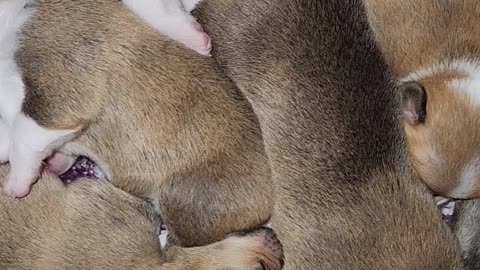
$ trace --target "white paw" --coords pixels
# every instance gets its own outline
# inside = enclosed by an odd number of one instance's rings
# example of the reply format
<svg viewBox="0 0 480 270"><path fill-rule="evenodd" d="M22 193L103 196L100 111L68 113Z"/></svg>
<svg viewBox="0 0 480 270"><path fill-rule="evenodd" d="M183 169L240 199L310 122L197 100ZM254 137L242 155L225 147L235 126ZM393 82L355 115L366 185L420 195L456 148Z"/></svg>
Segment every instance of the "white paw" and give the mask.
<svg viewBox="0 0 480 270"><path fill-rule="evenodd" d="M210 56L211 48L212 48L211 43L210 37L205 33L201 25L191 16L187 16L185 19L180 21L179 24L173 25L174 30L170 36L172 39L176 40L191 49L201 54L201 55Z"/></svg>
<svg viewBox="0 0 480 270"><path fill-rule="evenodd" d="M14 177L15 176L10 175L4 185L3 188L5 194L11 197L18 198L22 198L28 195L29 194L32 183L33 182L23 181L19 181L18 178Z"/></svg>

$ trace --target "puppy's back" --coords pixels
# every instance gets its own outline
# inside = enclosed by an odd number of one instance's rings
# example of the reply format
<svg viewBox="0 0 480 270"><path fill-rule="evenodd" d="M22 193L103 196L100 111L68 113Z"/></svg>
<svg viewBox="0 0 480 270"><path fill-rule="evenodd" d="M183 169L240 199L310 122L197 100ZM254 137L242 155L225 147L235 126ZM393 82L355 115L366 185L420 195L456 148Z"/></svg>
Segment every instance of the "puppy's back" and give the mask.
<svg viewBox="0 0 480 270"><path fill-rule="evenodd" d="M211 58L202 57L164 37L132 13L119 1L111 0L85 1L63 0L41 0L38 4L31 20L23 32L23 46L19 51L17 57L23 72L28 90L23 109L42 126L58 129L79 125L86 127L76 141L111 167L113 184L137 196L159 199L162 215L172 232L180 238L185 245L202 245L220 240L232 232L254 227L267 221L273 208L271 179L257 120L249 104L230 80L224 75ZM214 230L212 224L217 224Z"/></svg>
<svg viewBox="0 0 480 270"><path fill-rule="evenodd" d="M417 177L413 175L407 157L403 133L399 120L400 110L394 82L382 58L380 51L376 48L360 1L313 1L307 0L223 1L207 0L201 5L199 15L213 41L214 55L248 98L260 120L268 155L270 159L277 193L273 226L278 231L286 253L286 269L460 269L460 258L455 239L439 218L430 195Z"/></svg>

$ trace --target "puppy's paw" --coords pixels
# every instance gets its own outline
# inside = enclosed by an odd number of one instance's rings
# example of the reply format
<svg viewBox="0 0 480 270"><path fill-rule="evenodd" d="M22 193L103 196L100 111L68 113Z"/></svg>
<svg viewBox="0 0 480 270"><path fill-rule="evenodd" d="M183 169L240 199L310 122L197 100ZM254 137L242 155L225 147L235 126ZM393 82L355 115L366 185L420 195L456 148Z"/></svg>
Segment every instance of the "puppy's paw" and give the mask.
<svg viewBox="0 0 480 270"><path fill-rule="evenodd" d="M25 197L29 194L31 186L32 183L24 181L19 181L18 178L17 178L13 176L9 176L3 187L4 193L8 196L15 198L21 198Z"/></svg>
<svg viewBox="0 0 480 270"><path fill-rule="evenodd" d="M227 269L244 270L257 270L261 269L268 270L277 270L282 269L284 263L283 248L280 242L272 230L268 228L263 228L251 232L234 234L225 240L226 246L224 257L225 261L229 268Z"/></svg>
<svg viewBox="0 0 480 270"><path fill-rule="evenodd" d="M210 38L204 31L202 27L195 18L189 15L185 15L184 17L172 26L175 28L170 35L171 38L183 44L189 48L205 56L210 56L211 48L211 42Z"/></svg>

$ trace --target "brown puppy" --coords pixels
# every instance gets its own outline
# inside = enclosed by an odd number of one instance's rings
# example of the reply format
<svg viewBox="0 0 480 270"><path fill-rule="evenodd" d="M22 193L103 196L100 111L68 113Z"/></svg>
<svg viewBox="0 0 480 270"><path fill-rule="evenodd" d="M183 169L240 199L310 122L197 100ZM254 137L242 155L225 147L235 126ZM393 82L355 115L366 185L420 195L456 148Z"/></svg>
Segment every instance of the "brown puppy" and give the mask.
<svg viewBox="0 0 480 270"><path fill-rule="evenodd" d="M102 165L107 176L116 186L137 196L158 199L162 217L184 246L201 245L222 239L229 233L258 226L269 219L273 206L271 177L257 120L248 103L215 65L213 60L205 58L164 38L134 15L119 0L82 1L66 0L41 0L34 8L34 13L22 32L22 46L16 55L23 72L28 92L23 105L23 111L45 128L66 129L75 126L82 127L75 140L67 144L62 151L79 155L87 155Z"/></svg>
<svg viewBox="0 0 480 270"><path fill-rule="evenodd" d="M31 269L44 270L69 269L89 270L114 269L185 269L219 269L258 269L263 263L267 269L281 269L281 248L269 231L261 230L242 236L232 236L220 242L203 247L193 248L171 248L164 253L160 250L155 228L159 225L152 218L152 209L141 200L114 187L110 183L87 180L80 180L66 187L55 177L45 174L40 182L30 196L20 201L9 198L4 195L0 196L0 269L23 270ZM4 179L8 168L3 166L0 170L0 179Z"/></svg>
<svg viewBox="0 0 480 270"><path fill-rule="evenodd" d="M429 0L421 1L411 0L401 1L365 0L370 20L378 42L382 48L387 62L392 68L396 76L407 82L402 88L404 95L404 114L406 118L405 125L410 151L416 168L422 178L435 193L444 196L458 198L470 198L480 196L480 66L480 37L477 32L480 21L480 2L473 0L443 1Z"/></svg>
<svg viewBox="0 0 480 270"><path fill-rule="evenodd" d="M285 250L287 269L461 269L461 259L456 241L439 217L426 188L412 172L409 162L400 120L400 104L395 84L379 51L375 46L361 2L349 0L324 1L310 0L248 0L240 1L206 0L199 5L198 15L213 40L213 55L250 101L259 118L273 174L277 200L273 217L273 227L278 233Z"/></svg>

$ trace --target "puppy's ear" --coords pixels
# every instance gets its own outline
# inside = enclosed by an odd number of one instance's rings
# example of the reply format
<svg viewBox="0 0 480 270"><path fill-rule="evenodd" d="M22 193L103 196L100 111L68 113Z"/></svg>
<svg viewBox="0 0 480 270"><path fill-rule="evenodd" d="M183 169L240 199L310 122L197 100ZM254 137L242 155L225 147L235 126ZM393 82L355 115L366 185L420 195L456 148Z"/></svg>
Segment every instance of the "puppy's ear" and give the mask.
<svg viewBox="0 0 480 270"><path fill-rule="evenodd" d="M426 115L426 109L427 97L426 92L423 86L419 83L415 81L403 82L399 87L400 90L402 103L401 102L402 113L405 121L410 125L415 126L419 124L424 123Z"/></svg>

